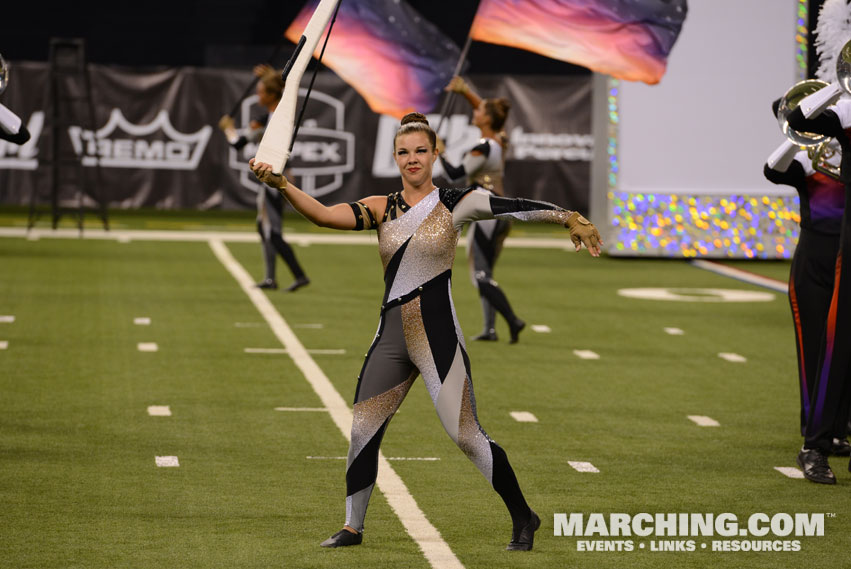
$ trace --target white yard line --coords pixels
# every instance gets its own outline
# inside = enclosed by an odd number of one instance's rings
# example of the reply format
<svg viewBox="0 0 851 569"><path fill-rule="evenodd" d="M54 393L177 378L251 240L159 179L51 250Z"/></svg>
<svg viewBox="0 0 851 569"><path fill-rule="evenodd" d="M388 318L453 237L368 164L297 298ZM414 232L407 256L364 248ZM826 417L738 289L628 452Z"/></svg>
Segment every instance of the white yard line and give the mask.
<svg viewBox="0 0 851 569"><path fill-rule="evenodd" d="M440 460L440 457L387 457L387 461L426 461L431 462ZM313 460L347 460L347 456L307 456L306 459Z"/></svg>
<svg viewBox="0 0 851 569"><path fill-rule="evenodd" d="M312 358L264 292L254 286L254 280L232 255L221 239L210 239L209 244L215 255L236 280L269 325L316 393L345 438L349 441L352 422L352 413L349 405L342 397L321 369ZM379 464L377 485L411 537L419 546L428 562L437 569L448 569L463 568L462 564L442 538L437 529L429 522L400 477L395 472L383 454L379 452Z"/></svg>
<svg viewBox="0 0 851 569"><path fill-rule="evenodd" d="M519 422L533 422L537 423L538 421L537 417L533 413L526 411L511 411L510 416L514 419Z"/></svg>
<svg viewBox="0 0 851 569"><path fill-rule="evenodd" d="M805 478L802 471L797 468L793 467L774 467L774 469L786 476L790 478L797 479L803 479Z"/></svg>
<svg viewBox="0 0 851 569"><path fill-rule="evenodd" d="M179 461L177 456L155 456L155 463L157 467L179 467Z"/></svg>
<svg viewBox="0 0 851 569"><path fill-rule="evenodd" d="M706 260L697 259L689 262L692 266L713 272L717 274L735 279L740 281L770 289L784 294L788 294L788 283L746 271L726 266L720 263Z"/></svg>
<svg viewBox="0 0 851 569"><path fill-rule="evenodd" d="M244 353L257 354L288 354L287 350L283 348L244 348ZM344 355L347 351L344 349L308 349L307 352L312 354L325 355Z"/></svg>
<svg viewBox="0 0 851 569"><path fill-rule="evenodd" d="M721 426L719 422L712 418L707 416L691 415L686 417L699 426L708 427L716 427Z"/></svg>
<svg viewBox="0 0 851 569"><path fill-rule="evenodd" d="M76 229L60 229L34 228L28 232L24 227L0 227L0 237L21 238L36 240L43 238L51 238L113 240L121 242L136 241L184 241L205 242L213 240L224 242L259 242L259 235L255 232L231 231L191 231L169 230L129 230L115 229L108 231L101 229L86 229L82 234ZM351 234L301 233L285 232L284 238L299 245L326 244L361 245L377 246L377 236L373 234ZM563 249L571 253L575 250L566 231L563 238L536 238L532 237L506 238L505 247ZM459 247L467 246L459 243Z"/></svg>
<svg viewBox="0 0 851 569"><path fill-rule="evenodd" d="M598 473L600 472L592 463L583 461L568 461L568 464L578 472L585 473Z"/></svg>
<svg viewBox="0 0 851 569"><path fill-rule="evenodd" d="M591 359L595 360L600 358L599 354L590 350L573 350L573 353L578 357L582 359Z"/></svg>
<svg viewBox="0 0 851 569"><path fill-rule="evenodd" d="M148 406L147 409L149 416L173 416L169 406Z"/></svg>

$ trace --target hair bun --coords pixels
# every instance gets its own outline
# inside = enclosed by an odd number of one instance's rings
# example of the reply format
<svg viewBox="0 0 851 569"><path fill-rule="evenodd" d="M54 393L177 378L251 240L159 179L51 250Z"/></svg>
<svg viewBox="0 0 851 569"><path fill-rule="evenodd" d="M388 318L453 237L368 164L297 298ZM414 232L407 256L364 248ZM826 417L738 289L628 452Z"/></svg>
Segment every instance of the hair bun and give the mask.
<svg viewBox="0 0 851 569"><path fill-rule="evenodd" d="M415 123L419 122L424 124L429 125L427 118L424 114L417 112L413 112L405 115L401 120L401 125L405 125L411 123Z"/></svg>

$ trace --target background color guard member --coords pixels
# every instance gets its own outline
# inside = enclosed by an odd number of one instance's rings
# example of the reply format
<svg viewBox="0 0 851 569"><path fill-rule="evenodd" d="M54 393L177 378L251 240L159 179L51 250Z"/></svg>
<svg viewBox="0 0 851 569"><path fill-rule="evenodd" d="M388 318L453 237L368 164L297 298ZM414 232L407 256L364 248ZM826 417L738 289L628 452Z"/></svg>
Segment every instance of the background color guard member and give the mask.
<svg viewBox="0 0 851 569"><path fill-rule="evenodd" d="M310 283L298 261L291 246L283 238L282 232L283 214L283 199L279 193L263 184L258 190L257 201L257 228L261 238L265 265L265 278L256 285L264 289L277 289L276 272L276 252L284 260L295 279L285 290L292 292ZM258 104L269 113L251 121L248 128L236 130L233 118L227 114L219 120L219 128L224 131L228 141L235 149L240 150L249 142L258 143L262 137L267 120L279 103L283 93L284 83L279 73L269 66L260 64L254 68L254 73L261 78L257 85Z"/></svg>
<svg viewBox="0 0 851 569"><path fill-rule="evenodd" d="M508 140L503 130L511 104L506 98L492 99L481 99L461 77L455 76L446 89L463 95L473 108L472 124L480 129L482 137L479 144L465 153L461 165L454 166L448 162L443 152L442 141L438 141L438 149L441 162L450 180L463 180L465 185L474 186L489 191L499 196L504 196L504 171ZM468 258L472 280L479 292L483 313L484 326L482 332L471 339L476 340L494 341L498 339L495 327L495 313L499 312L508 322L511 343L517 343L520 331L525 327L525 322L516 316L503 290L493 278L494 267L504 241L511 229L511 221L506 219L493 219L470 223L468 231Z"/></svg>

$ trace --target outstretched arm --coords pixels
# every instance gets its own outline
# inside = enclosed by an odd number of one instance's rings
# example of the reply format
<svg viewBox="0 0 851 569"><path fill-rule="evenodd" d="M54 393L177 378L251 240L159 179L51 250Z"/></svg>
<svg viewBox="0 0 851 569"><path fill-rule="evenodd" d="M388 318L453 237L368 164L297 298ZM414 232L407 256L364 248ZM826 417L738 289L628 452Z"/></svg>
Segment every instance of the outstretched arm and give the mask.
<svg viewBox="0 0 851 569"><path fill-rule="evenodd" d="M237 129L233 118L229 115L223 115L219 121L219 127L224 133L228 143L237 150L240 150L250 142L257 143L262 139L265 125L253 119L248 128Z"/></svg>
<svg viewBox="0 0 851 569"><path fill-rule="evenodd" d="M454 224L459 227L469 221L498 218L514 218L522 221L561 224L569 229L571 239L578 252L584 244L592 256L599 256L602 240L598 231L593 224L577 212L567 210L546 202L519 198L509 198L497 196L484 190L468 190L452 208Z"/></svg>
<svg viewBox="0 0 851 569"><path fill-rule="evenodd" d="M331 206L326 206L289 182L285 177L272 172L272 166L261 162L256 164L253 158L249 163L251 170L260 181L279 190L299 213L318 226L344 230L372 229L377 225L374 220L379 218L375 213L380 210L386 202L386 196L371 196L352 204L338 204Z"/></svg>

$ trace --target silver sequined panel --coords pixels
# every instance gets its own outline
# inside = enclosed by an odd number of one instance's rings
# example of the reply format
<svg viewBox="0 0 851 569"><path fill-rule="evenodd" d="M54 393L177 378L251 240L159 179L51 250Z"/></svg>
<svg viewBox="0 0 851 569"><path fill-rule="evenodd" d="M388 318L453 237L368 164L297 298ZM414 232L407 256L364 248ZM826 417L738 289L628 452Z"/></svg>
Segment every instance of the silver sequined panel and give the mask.
<svg viewBox="0 0 851 569"><path fill-rule="evenodd" d="M452 213L439 201L413 234L403 256L389 293L389 299L394 299L414 290L451 268L454 260L459 233L453 226ZM410 210L401 219L411 214Z"/></svg>
<svg viewBox="0 0 851 569"><path fill-rule="evenodd" d="M536 210L534 211L528 211L508 213L493 216L497 218L512 218L528 222L564 224L571 213L570 211L548 210Z"/></svg>
<svg viewBox="0 0 851 569"><path fill-rule="evenodd" d="M383 222L378 226L379 251L385 271L390 260L398 249L411 237L439 201L439 194L437 188L402 215L394 220Z"/></svg>
<svg viewBox="0 0 851 569"><path fill-rule="evenodd" d="M471 379L466 376L462 398L458 430L458 445L484 475L489 482L493 483L492 477L493 473L493 457L490 445L491 439L485 434L480 425L477 418L475 401Z"/></svg>

